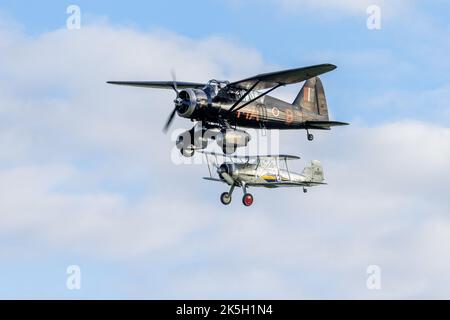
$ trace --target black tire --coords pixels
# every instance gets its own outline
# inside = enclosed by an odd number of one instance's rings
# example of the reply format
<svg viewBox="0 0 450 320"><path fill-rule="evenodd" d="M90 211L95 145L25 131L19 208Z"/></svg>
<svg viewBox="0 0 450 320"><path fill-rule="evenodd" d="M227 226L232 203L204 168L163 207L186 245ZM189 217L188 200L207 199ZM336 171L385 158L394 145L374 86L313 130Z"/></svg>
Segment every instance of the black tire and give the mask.
<svg viewBox="0 0 450 320"><path fill-rule="evenodd" d="M313 134L309 134L307 135L308 141L313 141L314 139L314 135Z"/></svg>
<svg viewBox="0 0 450 320"><path fill-rule="evenodd" d="M248 193L244 195L242 201L244 205L244 206L249 207L253 205L254 199L252 195Z"/></svg>
<svg viewBox="0 0 450 320"><path fill-rule="evenodd" d="M231 195L227 192L223 192L225 193L222 193L221 197L220 197L222 204L227 205L229 205L231 203L232 199Z"/></svg>

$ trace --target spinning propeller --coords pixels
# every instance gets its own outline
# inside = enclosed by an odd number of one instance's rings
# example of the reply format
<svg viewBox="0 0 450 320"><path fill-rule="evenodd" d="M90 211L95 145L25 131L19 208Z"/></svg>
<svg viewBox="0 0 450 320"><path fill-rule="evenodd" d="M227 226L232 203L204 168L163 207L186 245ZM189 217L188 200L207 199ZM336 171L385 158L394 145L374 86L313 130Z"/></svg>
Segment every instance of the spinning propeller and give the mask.
<svg viewBox="0 0 450 320"><path fill-rule="evenodd" d="M176 75L175 71L172 70L171 74L172 76L173 83L172 87L176 93L176 99L174 100L175 106L174 110L172 112L169 117L163 130L166 134L173 121L178 110L178 108L182 106L182 100L180 97L180 93L177 86Z"/></svg>

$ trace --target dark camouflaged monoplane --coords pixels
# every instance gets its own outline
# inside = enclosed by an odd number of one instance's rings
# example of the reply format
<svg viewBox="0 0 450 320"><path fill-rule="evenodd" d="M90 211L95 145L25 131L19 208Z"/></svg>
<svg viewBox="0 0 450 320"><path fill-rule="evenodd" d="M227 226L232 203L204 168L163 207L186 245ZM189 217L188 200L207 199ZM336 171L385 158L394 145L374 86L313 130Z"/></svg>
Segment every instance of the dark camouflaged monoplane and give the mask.
<svg viewBox="0 0 450 320"><path fill-rule="evenodd" d="M307 131L308 140L312 141L314 137L309 130L329 130L335 126L347 125L347 123L330 121L327 103L323 86L318 76L336 69L335 65L328 64L307 67L263 74L234 82L212 80L207 83L178 82L173 75L173 81L163 82L135 82L111 81L110 84L163 89L173 89L176 93L175 107L168 120L164 129L166 132L177 114L198 123L191 129L178 137L177 146L184 156L192 156L196 150L205 149L211 139L216 140L226 154L234 153L237 147L247 146L251 136L242 128L271 129L285 130L290 129L303 129ZM307 81L292 104L268 95L277 88L288 85L297 83Z"/></svg>

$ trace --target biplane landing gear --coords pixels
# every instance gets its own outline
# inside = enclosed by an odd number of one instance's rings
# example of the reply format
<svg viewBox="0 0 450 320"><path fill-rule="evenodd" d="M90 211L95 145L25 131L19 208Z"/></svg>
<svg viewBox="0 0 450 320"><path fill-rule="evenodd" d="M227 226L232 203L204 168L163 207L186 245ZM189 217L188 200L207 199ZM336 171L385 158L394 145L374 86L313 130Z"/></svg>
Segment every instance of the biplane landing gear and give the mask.
<svg viewBox="0 0 450 320"><path fill-rule="evenodd" d="M244 206L248 207L252 206L252 205L254 201L254 199L252 195L248 193L243 196L243 202Z"/></svg>
<svg viewBox="0 0 450 320"><path fill-rule="evenodd" d="M248 207L252 206L252 205L254 201L253 195L252 195L249 193L247 193L247 189L246 184L243 183L242 186L244 193L244 195L242 201L244 205L244 206Z"/></svg>
<svg viewBox="0 0 450 320"><path fill-rule="evenodd" d="M314 135L312 134L307 130L307 137L308 141L313 141L314 139Z"/></svg>
<svg viewBox="0 0 450 320"><path fill-rule="evenodd" d="M229 205L231 203L232 199L231 195L227 192L223 192L225 193L222 193L221 197L220 197L222 204L227 205Z"/></svg>
<svg viewBox="0 0 450 320"><path fill-rule="evenodd" d="M222 193L221 197L220 197L222 204L227 205L229 205L232 201L232 194L235 188L235 185L231 186L231 187L229 192L226 192Z"/></svg>

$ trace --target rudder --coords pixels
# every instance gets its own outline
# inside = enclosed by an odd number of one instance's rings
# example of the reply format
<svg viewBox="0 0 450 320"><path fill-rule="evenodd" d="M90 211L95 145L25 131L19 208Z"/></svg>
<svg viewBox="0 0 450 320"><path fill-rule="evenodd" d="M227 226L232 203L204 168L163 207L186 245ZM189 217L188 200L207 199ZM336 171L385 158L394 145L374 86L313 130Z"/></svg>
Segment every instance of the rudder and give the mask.
<svg viewBox="0 0 450 320"><path fill-rule="evenodd" d="M322 82L319 77L314 77L306 81L299 94L292 104L300 106L301 111L306 114L313 115L316 120L329 121L328 108L324 88Z"/></svg>
<svg viewBox="0 0 450 320"><path fill-rule="evenodd" d="M314 160L304 169L303 174L310 182L321 183L324 181L324 173L322 165L320 161Z"/></svg>

